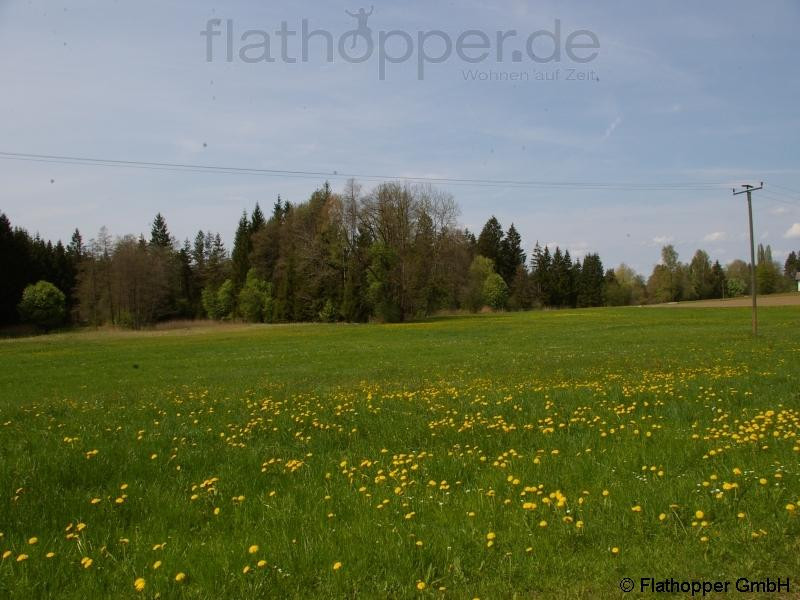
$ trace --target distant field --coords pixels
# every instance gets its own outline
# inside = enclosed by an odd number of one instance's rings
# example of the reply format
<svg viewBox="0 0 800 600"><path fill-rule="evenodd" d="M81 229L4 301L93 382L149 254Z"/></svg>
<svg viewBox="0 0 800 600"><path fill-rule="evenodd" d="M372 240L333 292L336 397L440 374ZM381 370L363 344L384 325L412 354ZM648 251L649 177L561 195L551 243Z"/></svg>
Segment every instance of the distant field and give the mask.
<svg viewBox="0 0 800 600"><path fill-rule="evenodd" d="M718 579L800 577L800 315L794 306L761 310L761 338L749 338L749 309L660 311L635 308L540 312L447 318L402 325L223 326L142 333L88 332L0 342L0 598L514 598L620 598L620 578Z"/></svg>
<svg viewBox="0 0 800 600"><path fill-rule="evenodd" d="M752 302L750 296L739 297L721 300L712 300L692 301L655 305L652 306L663 307L672 307L689 308L750 307ZM762 296L757 297L758 307L800 306L800 293L794 292L795 293L777 294Z"/></svg>

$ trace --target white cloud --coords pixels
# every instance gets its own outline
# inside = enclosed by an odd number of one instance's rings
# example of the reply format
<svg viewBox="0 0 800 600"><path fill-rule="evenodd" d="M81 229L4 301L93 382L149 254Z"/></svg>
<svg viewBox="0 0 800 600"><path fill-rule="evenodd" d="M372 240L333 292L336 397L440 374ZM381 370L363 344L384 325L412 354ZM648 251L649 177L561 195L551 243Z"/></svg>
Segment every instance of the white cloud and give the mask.
<svg viewBox="0 0 800 600"><path fill-rule="evenodd" d="M794 223L785 234L784 237L788 239L793 238L800 238L800 223Z"/></svg>
<svg viewBox="0 0 800 600"><path fill-rule="evenodd" d="M706 242L716 242L725 241L727 238L727 234L724 232L713 232L706 235L703 239Z"/></svg>
<svg viewBox="0 0 800 600"><path fill-rule="evenodd" d="M773 215L779 216L787 213L790 211L785 207L782 206L778 207L773 207L769 212Z"/></svg>
<svg viewBox="0 0 800 600"><path fill-rule="evenodd" d="M652 241L656 244L660 245L664 244L668 244L674 241L674 237L670 236L657 236L652 239Z"/></svg>

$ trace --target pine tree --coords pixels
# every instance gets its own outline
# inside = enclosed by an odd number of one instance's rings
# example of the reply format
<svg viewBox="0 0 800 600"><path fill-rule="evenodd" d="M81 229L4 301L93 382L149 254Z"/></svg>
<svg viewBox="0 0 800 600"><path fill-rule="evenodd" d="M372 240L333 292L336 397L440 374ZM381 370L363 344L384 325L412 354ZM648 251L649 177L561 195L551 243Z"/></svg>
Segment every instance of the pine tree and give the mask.
<svg viewBox="0 0 800 600"><path fill-rule="evenodd" d="M209 231L206 239L207 243L208 258L206 262L206 285L214 288L218 288L228 275L228 265L226 249L219 233L212 236Z"/></svg>
<svg viewBox="0 0 800 600"><path fill-rule="evenodd" d="M552 299L553 295L552 258L548 247L546 245L542 251L537 241L532 260L533 280L536 299L542 306L552 306Z"/></svg>
<svg viewBox="0 0 800 600"><path fill-rule="evenodd" d="M758 245L758 256L756 270L757 288L759 294L770 294L778 291L778 286L779 274L777 265L773 262L771 246L769 244L765 247L761 244Z"/></svg>
<svg viewBox="0 0 800 600"><path fill-rule="evenodd" d="M67 250L71 256L73 256L76 261L78 261L82 258L84 253L84 249L82 237L79 230L76 228L72 234L71 241L67 248Z"/></svg>
<svg viewBox="0 0 800 600"><path fill-rule="evenodd" d="M265 225L266 221L263 213L258 203L256 203L255 207L252 213L250 220L250 229L252 235L257 232Z"/></svg>
<svg viewBox="0 0 800 600"><path fill-rule="evenodd" d="M252 249L251 238L251 225L246 212L244 212L239 221L234 240L233 250L231 256L232 281L236 295L244 284L250 267L250 254Z"/></svg>
<svg viewBox="0 0 800 600"><path fill-rule="evenodd" d="M800 258L798 258L798 252L792 251L788 256L785 262L784 267L784 275L793 283L796 279L796 275L800 269Z"/></svg>
<svg viewBox="0 0 800 600"><path fill-rule="evenodd" d="M584 258L576 286L577 290L577 306L582 307L596 307L605 305L605 285L606 275L604 271L603 265L598 254L588 254ZM611 273L613 277L613 271Z"/></svg>
<svg viewBox="0 0 800 600"><path fill-rule="evenodd" d="M502 228L498 220L493 215L487 222L483 228L477 240L477 253L493 261L496 267L498 265L501 252L501 247L504 235Z"/></svg>
<svg viewBox="0 0 800 600"><path fill-rule="evenodd" d="M177 256L178 270L178 288L176 296L176 308L179 315L184 318L193 318L197 316L201 313L200 298L200 288L198 278L195 270L192 265L192 246L187 238L182 247L178 252Z"/></svg>
<svg viewBox="0 0 800 600"><path fill-rule="evenodd" d="M522 243L520 235L512 222L508 231L502 240L500 246L500 250L496 269L510 287L520 266L524 267L526 262L526 256L522 248Z"/></svg>
<svg viewBox="0 0 800 600"><path fill-rule="evenodd" d="M206 236L203 231L197 231L191 253L192 263L199 276L202 278L204 276L207 253L206 246Z"/></svg>
<svg viewBox="0 0 800 600"><path fill-rule="evenodd" d="M280 195L278 195L277 200L273 206L273 213L271 219L279 223L282 223L286 214L288 207L288 202L284 206Z"/></svg>
<svg viewBox="0 0 800 600"><path fill-rule="evenodd" d="M711 269L711 298L717 299L724 298L727 284L725 273L719 261L715 261Z"/></svg>
<svg viewBox="0 0 800 600"><path fill-rule="evenodd" d="M150 244L155 247L168 248L172 248L173 244L171 236L168 230L166 221L160 212L159 212L154 219L151 230L151 237Z"/></svg>

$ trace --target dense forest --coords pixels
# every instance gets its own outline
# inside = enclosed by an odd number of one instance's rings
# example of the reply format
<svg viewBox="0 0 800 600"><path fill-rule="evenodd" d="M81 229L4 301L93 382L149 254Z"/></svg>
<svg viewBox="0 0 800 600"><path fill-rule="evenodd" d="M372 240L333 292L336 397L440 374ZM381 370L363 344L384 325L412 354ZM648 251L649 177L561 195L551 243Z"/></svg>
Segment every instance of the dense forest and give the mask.
<svg viewBox="0 0 800 600"><path fill-rule="evenodd" d="M47 328L67 322L96 326L104 324L138 328L169 319L235 319L253 322L370 321L400 322L444 311L517 310L654 303L735 296L749 293L749 265L739 259L724 267L699 249L688 264L681 263L672 245L662 248L662 259L647 280L625 265L606 270L597 253L573 259L568 251L535 244L529 257L513 223L506 229L492 216L477 236L457 225L458 207L451 196L432 187L384 183L365 193L356 181L349 181L342 193L334 193L327 183L305 202L294 204L278 199L268 217L257 204L250 214L241 214L230 253L218 233L199 231L193 241L175 242L161 213L154 218L149 239L142 235L113 238L105 228L86 243L77 228L68 244L47 242L12 224L0 212L0 261L3 283L0 289L0 327L26 321ZM793 251L781 269L768 247L758 247L757 282L760 294L791 290L800 261Z"/></svg>

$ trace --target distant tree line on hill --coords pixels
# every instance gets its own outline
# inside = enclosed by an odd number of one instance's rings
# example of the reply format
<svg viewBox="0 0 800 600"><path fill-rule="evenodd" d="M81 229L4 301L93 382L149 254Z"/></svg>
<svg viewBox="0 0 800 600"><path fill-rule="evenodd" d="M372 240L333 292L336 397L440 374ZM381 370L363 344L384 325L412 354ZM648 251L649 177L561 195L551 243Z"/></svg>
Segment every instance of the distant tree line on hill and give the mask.
<svg viewBox="0 0 800 600"><path fill-rule="evenodd" d="M0 260L3 284L0 293L0 326L12 325L24 319L47 329L67 321L91 325L110 324L137 329L167 319L238 319L252 322L369 321L400 322L450 310L524 310L544 308L613 306L738 296L749 292L749 265L737 259L724 268L699 249L688 264L681 263L673 246L663 247L661 260L647 280L624 264L606 271L597 253L573 259L569 251L536 244L528 259L519 233L512 223L506 232L495 216L490 218L477 236L457 225L458 207L451 196L431 187L386 183L365 194L355 181L349 181L342 193L334 193L327 183L305 202L294 205L279 198L268 217L257 204L251 214L242 213L230 253L218 233L199 231L193 241L175 242L161 213L155 216L149 238L128 235L114 239L105 228L86 244L77 228L68 245L46 241L16 227L0 212ZM770 246L758 247L757 284L761 294L791 289L800 261L793 251L782 268L773 260Z"/></svg>

